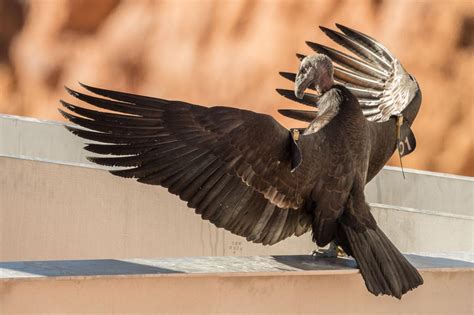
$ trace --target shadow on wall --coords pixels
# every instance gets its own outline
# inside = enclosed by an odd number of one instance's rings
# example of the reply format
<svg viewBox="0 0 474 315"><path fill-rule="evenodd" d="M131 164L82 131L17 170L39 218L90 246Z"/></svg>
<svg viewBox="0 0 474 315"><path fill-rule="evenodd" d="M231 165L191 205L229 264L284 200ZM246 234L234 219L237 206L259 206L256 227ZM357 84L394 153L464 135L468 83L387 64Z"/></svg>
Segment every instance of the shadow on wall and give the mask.
<svg viewBox="0 0 474 315"><path fill-rule="evenodd" d="M404 159L404 166L414 168L474 176L474 146L471 127L474 115L471 103L473 96L473 87L474 7L471 1L395 1L381 0L360 2L348 0L312 2L196 1L133 1L105 0L37 1L1 0L0 5L0 113L13 114L60 120L57 110L58 99L65 96L62 86L77 87L77 80L93 85L209 105L225 105L246 108L275 115L286 127L298 127L300 123L278 116L276 108L298 106L289 104L273 90L278 87L289 87L289 83L278 76L278 71L294 71L299 64L293 54L310 52L303 41L313 40L332 45L317 29L317 25L333 26L336 21L368 33L387 45L417 79L423 91L423 105L414 127L418 142L417 151ZM390 163L399 164L397 157Z"/></svg>
<svg viewBox="0 0 474 315"><path fill-rule="evenodd" d="M151 274L159 274L184 273L180 271L137 263L111 259L105 259L101 260L72 260L50 261L37 261L15 262L0 262L0 269L12 271L12 275L18 273L28 275L36 275L48 277L83 276L108 275L128 275Z"/></svg>

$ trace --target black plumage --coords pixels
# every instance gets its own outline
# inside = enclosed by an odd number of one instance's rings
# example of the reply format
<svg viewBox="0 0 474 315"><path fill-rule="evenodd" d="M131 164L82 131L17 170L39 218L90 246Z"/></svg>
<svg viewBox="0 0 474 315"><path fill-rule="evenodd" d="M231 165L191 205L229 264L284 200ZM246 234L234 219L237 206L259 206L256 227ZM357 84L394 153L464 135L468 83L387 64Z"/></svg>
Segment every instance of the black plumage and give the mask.
<svg viewBox="0 0 474 315"><path fill-rule="evenodd" d="M300 133L287 130L270 116L230 107L205 107L182 102L137 95L81 85L97 97L66 89L71 95L98 108L87 109L61 101L68 112L59 110L70 122L85 128L66 126L72 133L94 142L86 145L85 149L99 155L90 158L94 163L121 169L111 169L114 175L136 179L140 182L165 187L172 193L177 195L205 219L250 241L265 244L274 244L292 235L302 235L311 229L316 243L322 247L333 240L357 260L368 289L375 294L386 294L398 297L422 283L422 279L377 226L364 197L364 186L384 165L396 148L396 125L392 115L402 114L412 123L421 101L418 87L388 50L366 35L339 25L344 34L322 29L331 38L362 58L356 58L318 44L309 43L310 47L331 57L340 67L333 67L329 59L322 55L306 58L299 54L302 64L298 74L282 73L284 77L296 82L296 91L279 90L280 94L309 106L315 107L315 111L281 110L283 115L309 122L309 126ZM294 161L295 149L302 159L295 168ZM316 90L316 94L303 93L306 88ZM308 73L316 76L308 80Z"/></svg>

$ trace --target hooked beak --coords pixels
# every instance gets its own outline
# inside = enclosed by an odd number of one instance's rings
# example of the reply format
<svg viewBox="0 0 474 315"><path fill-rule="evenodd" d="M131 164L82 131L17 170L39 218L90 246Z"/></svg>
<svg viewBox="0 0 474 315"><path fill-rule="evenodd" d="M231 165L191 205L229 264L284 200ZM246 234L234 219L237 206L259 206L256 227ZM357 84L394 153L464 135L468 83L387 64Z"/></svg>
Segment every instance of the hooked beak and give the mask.
<svg viewBox="0 0 474 315"><path fill-rule="evenodd" d="M302 99L305 91L311 83L312 79L309 77L308 72L306 73L301 73L299 72L296 77L295 82L295 87L294 92L296 97L300 99Z"/></svg>

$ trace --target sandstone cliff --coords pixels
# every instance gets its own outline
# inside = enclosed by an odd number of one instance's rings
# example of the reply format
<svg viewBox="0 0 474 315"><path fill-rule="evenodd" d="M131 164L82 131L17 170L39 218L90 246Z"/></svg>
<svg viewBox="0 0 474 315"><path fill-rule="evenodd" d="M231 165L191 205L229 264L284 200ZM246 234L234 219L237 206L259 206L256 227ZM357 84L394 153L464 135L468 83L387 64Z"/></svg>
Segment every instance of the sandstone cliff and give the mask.
<svg viewBox="0 0 474 315"><path fill-rule="evenodd" d="M66 97L63 84L77 89L77 81L99 86L187 101L207 105L226 105L246 108L271 114L287 126L295 126L296 122L280 117L276 108L296 106L283 99L273 90L277 87L292 87L277 74L280 70L295 71L298 64L294 52L310 53L304 40L330 43L317 28L318 24L332 27L336 21L366 32L386 44L418 80L423 90L423 106L414 127L418 142L417 151L403 160L406 167L474 176L473 110L474 36L474 10L471 1L347 1L343 0L325 1L124 1L113 0L35 1L0 0L0 112L49 119L61 119L56 110L59 98ZM398 165L398 157L391 162Z"/></svg>

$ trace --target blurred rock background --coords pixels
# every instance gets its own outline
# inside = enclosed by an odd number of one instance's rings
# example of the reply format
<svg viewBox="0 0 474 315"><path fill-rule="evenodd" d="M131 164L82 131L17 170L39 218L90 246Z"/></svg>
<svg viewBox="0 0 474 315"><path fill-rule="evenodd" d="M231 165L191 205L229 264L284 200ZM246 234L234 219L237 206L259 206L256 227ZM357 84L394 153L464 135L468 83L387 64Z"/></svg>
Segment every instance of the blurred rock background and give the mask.
<svg viewBox="0 0 474 315"><path fill-rule="evenodd" d="M68 98L62 87L67 85L78 89L77 82L208 105L225 105L246 108L273 115L286 126L296 126L297 122L278 116L276 108L297 106L281 97L273 90L277 87L291 88L291 83L279 77L278 71L297 70L296 52L310 53L303 41L308 40L331 44L316 27L321 25L332 27L336 21L369 34L385 44L417 79L423 90L423 104L414 128L418 143L417 151L403 160L406 167L474 176L473 110L474 68L474 6L472 1L452 0L415 1L377 0L368 1L346 0L320 1L201 1L40 0L32 1L0 0L0 113L62 120L56 109L60 98ZM398 166L398 159L395 155L391 163Z"/></svg>

